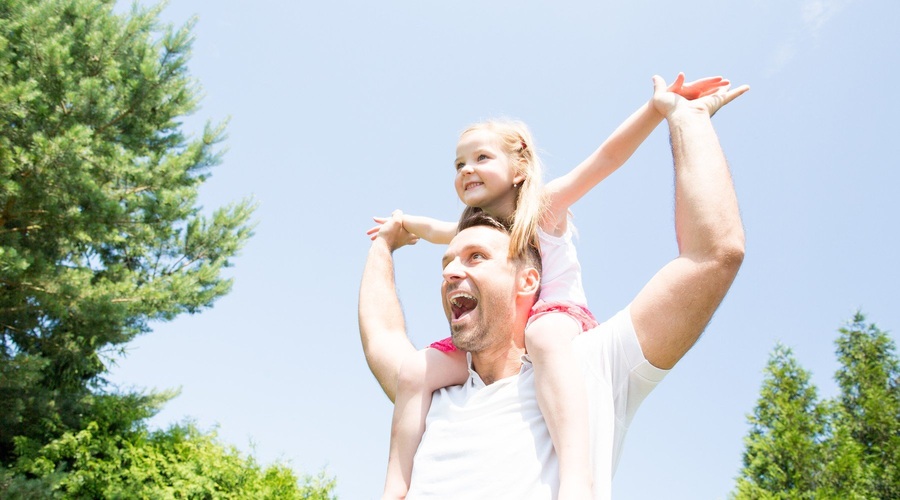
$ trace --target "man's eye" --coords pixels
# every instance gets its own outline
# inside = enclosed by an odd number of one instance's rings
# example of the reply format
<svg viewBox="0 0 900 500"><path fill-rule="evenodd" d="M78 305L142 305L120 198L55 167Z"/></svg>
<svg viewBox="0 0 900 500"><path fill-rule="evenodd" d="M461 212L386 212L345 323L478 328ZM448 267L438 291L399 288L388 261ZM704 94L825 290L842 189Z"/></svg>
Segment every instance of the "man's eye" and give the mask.
<svg viewBox="0 0 900 500"><path fill-rule="evenodd" d="M472 259L475 260L483 260L485 259L485 255L479 252L475 252L477 253L472 254Z"/></svg>

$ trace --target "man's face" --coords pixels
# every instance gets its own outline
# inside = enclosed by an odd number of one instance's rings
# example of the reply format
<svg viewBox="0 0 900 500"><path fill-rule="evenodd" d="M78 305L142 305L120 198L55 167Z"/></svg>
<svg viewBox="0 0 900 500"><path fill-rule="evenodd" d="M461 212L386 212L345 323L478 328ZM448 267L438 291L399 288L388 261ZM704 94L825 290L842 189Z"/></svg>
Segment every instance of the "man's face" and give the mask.
<svg viewBox="0 0 900 500"><path fill-rule="evenodd" d="M508 340L515 313L517 269L508 257L509 237L505 232L486 226L477 226L463 230L450 243L443 259L442 303L449 322L454 343L459 349L477 353L496 343Z"/></svg>

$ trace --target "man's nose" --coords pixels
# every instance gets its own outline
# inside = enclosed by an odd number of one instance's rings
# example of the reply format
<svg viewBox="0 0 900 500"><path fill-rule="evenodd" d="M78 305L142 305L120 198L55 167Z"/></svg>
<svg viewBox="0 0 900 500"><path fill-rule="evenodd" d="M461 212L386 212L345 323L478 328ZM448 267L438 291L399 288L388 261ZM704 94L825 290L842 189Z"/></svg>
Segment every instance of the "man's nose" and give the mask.
<svg viewBox="0 0 900 500"><path fill-rule="evenodd" d="M443 272L443 276L444 280L450 283L464 279L465 275L463 268L458 258L450 262L444 267Z"/></svg>

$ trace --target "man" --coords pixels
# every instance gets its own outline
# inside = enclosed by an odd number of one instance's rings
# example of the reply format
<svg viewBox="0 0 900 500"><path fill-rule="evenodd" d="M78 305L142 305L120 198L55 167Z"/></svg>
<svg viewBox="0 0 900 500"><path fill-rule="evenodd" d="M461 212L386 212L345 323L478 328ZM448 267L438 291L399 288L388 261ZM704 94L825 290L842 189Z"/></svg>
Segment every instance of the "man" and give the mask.
<svg viewBox="0 0 900 500"><path fill-rule="evenodd" d="M408 498L554 498L558 489L558 467L553 447L534 395L533 371L525 351L524 329L541 281L536 257L514 259L508 255L509 237L500 224L485 219L463 223L444 256L442 300L456 346L468 352L472 374L466 384L436 391L416 458ZM609 498L613 474L627 427L642 400L697 340L728 290L744 257L744 237L732 180L709 117L749 88L723 89L690 102L669 91L659 76L654 77L654 106L668 121L675 167L675 221L679 255L656 274L622 312L574 340L589 392L594 498ZM414 349L406 337L402 314L394 287L392 251L414 241L396 216L383 225L371 247L361 286L359 308L361 337L369 366L392 401L396 393L400 363Z"/></svg>

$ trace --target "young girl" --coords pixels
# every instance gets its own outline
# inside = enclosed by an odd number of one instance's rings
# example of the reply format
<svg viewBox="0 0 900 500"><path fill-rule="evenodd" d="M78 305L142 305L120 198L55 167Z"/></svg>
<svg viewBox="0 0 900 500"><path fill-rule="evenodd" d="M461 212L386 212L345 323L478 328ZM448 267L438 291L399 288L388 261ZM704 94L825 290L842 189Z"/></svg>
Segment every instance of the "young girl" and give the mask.
<svg viewBox="0 0 900 500"><path fill-rule="evenodd" d="M538 401L559 460L559 499L585 499L591 497L592 483L586 389L573 352L571 341L574 336L598 324L588 309L581 281L581 273L572 239L569 211L570 206L623 164L663 118L649 101L634 113L589 157L570 172L544 186L541 179L542 169L531 135L523 123L490 121L471 126L461 134L457 147L455 188L459 197L467 206L462 217L479 210L511 223L511 255L521 254L528 245L539 242L543 268L540 294L525 331L526 350L533 364ZM465 383L469 375L465 354L454 347L449 338L435 343L403 361L400 371L393 419L388 469L383 498L404 498L409 487L414 455L422 436L433 391L447 386ZM407 231L432 243L448 243L456 233L456 223L403 214L402 224ZM668 89L691 100L714 92L730 82L719 77L707 78L684 84L684 74L680 74ZM385 219L376 217L377 226L368 231L372 239Z"/></svg>

